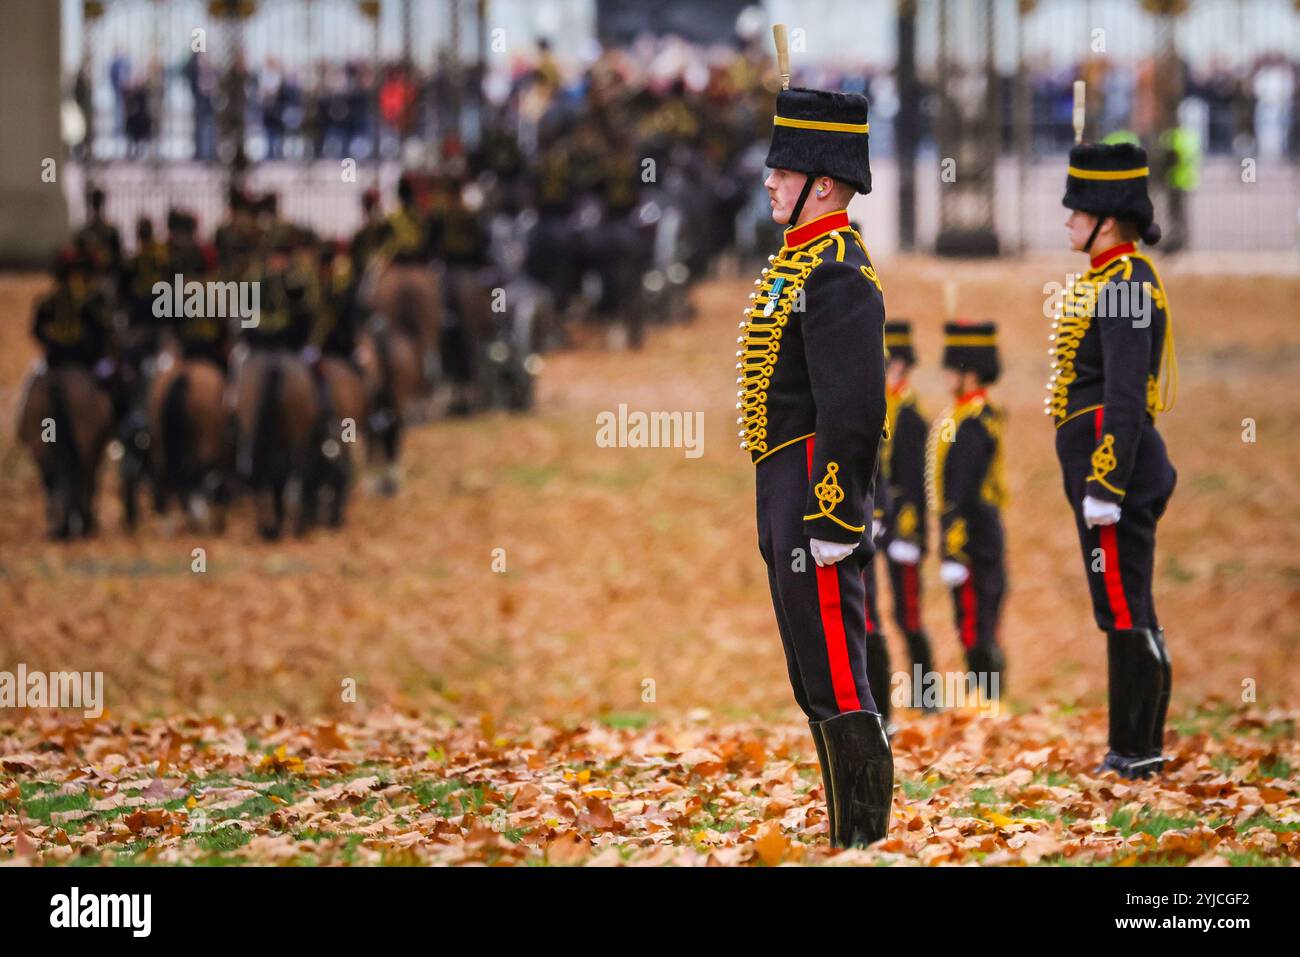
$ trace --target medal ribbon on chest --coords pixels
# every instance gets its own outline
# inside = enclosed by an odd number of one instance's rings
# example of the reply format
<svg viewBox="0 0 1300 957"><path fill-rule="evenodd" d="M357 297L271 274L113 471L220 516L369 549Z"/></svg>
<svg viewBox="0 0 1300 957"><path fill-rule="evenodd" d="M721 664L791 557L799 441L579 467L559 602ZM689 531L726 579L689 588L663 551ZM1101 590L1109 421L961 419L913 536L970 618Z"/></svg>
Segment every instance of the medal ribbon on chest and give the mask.
<svg viewBox="0 0 1300 957"><path fill-rule="evenodd" d="M774 313L782 291L786 281L784 277L777 277L773 282L766 305L763 312L764 317L769 317Z"/></svg>

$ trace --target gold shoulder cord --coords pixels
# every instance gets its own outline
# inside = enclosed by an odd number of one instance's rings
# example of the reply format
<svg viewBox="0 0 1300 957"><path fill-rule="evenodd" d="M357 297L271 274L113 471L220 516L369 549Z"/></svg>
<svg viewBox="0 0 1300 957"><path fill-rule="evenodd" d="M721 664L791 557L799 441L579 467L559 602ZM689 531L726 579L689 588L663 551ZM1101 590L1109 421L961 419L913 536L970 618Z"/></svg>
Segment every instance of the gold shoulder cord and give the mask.
<svg viewBox="0 0 1300 957"><path fill-rule="evenodd" d="M859 267L860 271L867 280L873 283L883 298L883 286L872 264ZM850 225L847 230L856 244L871 263L870 255L859 233ZM892 421L887 414L882 431L882 440L888 445L892 439ZM886 363L888 362L888 348L884 347L884 352Z"/></svg>
<svg viewBox="0 0 1300 957"><path fill-rule="evenodd" d="M990 415L983 421L985 427L994 443L994 452L984 482L981 487L981 496L987 503L999 508L1004 508L1008 500L1008 495L1005 474L1003 434L1005 425L1002 413L990 408Z"/></svg>
<svg viewBox="0 0 1300 957"><path fill-rule="evenodd" d="M1156 280L1151 294L1156 305L1164 311L1166 319L1165 333L1160 364L1157 377L1148 377L1147 390L1147 410L1154 420L1157 413L1171 411L1176 401L1178 381L1178 371L1172 318L1162 281L1152 260L1144 254L1134 252L1133 257L1145 261Z"/></svg>

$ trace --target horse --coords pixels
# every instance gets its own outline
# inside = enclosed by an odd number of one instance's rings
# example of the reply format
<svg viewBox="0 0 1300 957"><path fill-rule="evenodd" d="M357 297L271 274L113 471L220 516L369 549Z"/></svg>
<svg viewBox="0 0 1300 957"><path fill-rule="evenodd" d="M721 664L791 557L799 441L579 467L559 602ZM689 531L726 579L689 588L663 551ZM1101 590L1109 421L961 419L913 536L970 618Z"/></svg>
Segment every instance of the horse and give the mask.
<svg viewBox="0 0 1300 957"><path fill-rule="evenodd" d="M296 355L286 350L254 350L241 365L236 388L237 452L237 472L244 486L253 493L259 534L266 540L275 540L281 535L286 514L286 490L292 480L301 483L310 470L311 444L319 415L316 389L309 367ZM295 529L298 534L305 532L309 516L299 508Z"/></svg>
<svg viewBox="0 0 1300 957"><path fill-rule="evenodd" d="M98 469L113 431L113 410L109 394L99 386L91 373L79 366L72 365L38 369L30 376L19 411L17 432L20 440L30 450L46 491L47 536L57 540L89 536L96 528L94 501Z"/></svg>
<svg viewBox="0 0 1300 957"><path fill-rule="evenodd" d="M397 328L382 315L371 316L361 335L358 350L366 401L369 412L367 419L368 451L370 463L382 463L383 471L378 488L381 494L390 496L396 493L398 485L397 463L403 431L420 388L421 378L419 354L416 345L406 333Z"/></svg>
<svg viewBox="0 0 1300 957"><path fill-rule="evenodd" d="M330 355L320 357L317 369L320 404L320 413L315 440L312 445L309 473L304 483L303 506L309 521L315 521L323 498L328 510L326 520L331 527L342 525L348 494L351 488L354 466L351 449L366 431L367 397L361 372L345 359Z"/></svg>
<svg viewBox="0 0 1300 957"><path fill-rule="evenodd" d="M532 277L525 267L528 251L538 224L537 215L526 211L516 215L498 215L490 222L492 263L498 277L509 277L493 284L503 290L504 309L492 311L486 355L488 404L514 411L528 411L535 402L535 379L542 366L541 354L562 344L561 323L550 288Z"/></svg>
<svg viewBox="0 0 1300 957"><path fill-rule="evenodd" d="M388 317L392 325L406 335L417 349L419 378L418 387L421 396L428 396L436 386L440 371L440 337L444 319L441 283L438 275L431 267L406 263L390 263L371 267L379 271L373 276L373 286L368 297L363 297L363 303L371 312Z"/></svg>
<svg viewBox="0 0 1300 957"><path fill-rule="evenodd" d="M150 469L153 482L155 510L164 513L173 497L195 524L209 517L214 531L224 531L225 516L230 497L233 460L233 424L224 400L226 381L224 372L212 362L197 358L179 361L157 374L151 384L147 402L147 417L151 436ZM123 495L135 495L124 488Z"/></svg>
<svg viewBox="0 0 1300 957"><path fill-rule="evenodd" d="M441 330L440 351L443 372L451 385L450 414L467 415L487 407L490 403L490 371L488 352L494 330L493 293L489 290L496 284L482 282L477 270L462 266L449 266L444 270L443 287L448 317Z"/></svg>
<svg viewBox="0 0 1300 957"><path fill-rule="evenodd" d="M602 326L610 344L623 342L638 350L644 342L647 316L643 282L651 262L653 238L635 210L621 213L606 208L589 196L580 206L573 244L580 254L585 289L587 276L598 278L600 292L594 304L593 315L598 325Z"/></svg>

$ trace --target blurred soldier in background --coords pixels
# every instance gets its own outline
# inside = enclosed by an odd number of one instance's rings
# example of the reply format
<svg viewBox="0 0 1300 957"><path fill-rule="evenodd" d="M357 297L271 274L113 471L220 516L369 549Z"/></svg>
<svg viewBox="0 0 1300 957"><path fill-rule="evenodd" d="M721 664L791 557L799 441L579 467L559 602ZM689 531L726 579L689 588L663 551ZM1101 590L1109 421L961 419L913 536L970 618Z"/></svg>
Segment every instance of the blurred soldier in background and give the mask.
<svg viewBox="0 0 1300 957"><path fill-rule="evenodd" d="M895 622L902 631L909 649L914 706L934 710L922 704L919 685L933 669L931 646L921 620L921 564L927 549L927 512L925 464L928 425L920 409L910 378L917 361L910 320L889 320L885 328L885 343L889 353L887 372L887 417L889 437L882 451L882 467L889 498L885 535L888 572L891 586Z"/></svg>
<svg viewBox="0 0 1300 957"><path fill-rule="evenodd" d="M362 196L363 224L354 234L349 247L353 274L360 280L365 274L375 256L382 250L390 235L390 227L383 216L378 189L370 188Z"/></svg>
<svg viewBox="0 0 1300 957"><path fill-rule="evenodd" d="M987 390L1001 375L994 323L961 321L945 322L943 363L954 404L939 417L931 439L930 479L934 506L940 517L941 579L952 591L957 631L979 691L996 701L1005 686L1004 657L998 642L998 629L1006 586L1004 533L1001 512L1007 500L1003 463L1004 412L990 402Z"/></svg>
<svg viewBox="0 0 1300 957"><path fill-rule="evenodd" d="M74 242L88 258L88 266L96 271L97 275L107 281L115 284L120 273L123 255L121 238L118 229L105 218L104 209L106 197L102 189L92 188L88 195L89 216L86 223L75 233Z"/></svg>
<svg viewBox="0 0 1300 957"><path fill-rule="evenodd" d="M32 333L43 349L46 366L52 368L76 364L103 381L111 371L112 328L110 306L102 292L93 286L91 263L73 247L65 247L58 253L52 270L55 282L54 290L39 300L34 311Z"/></svg>

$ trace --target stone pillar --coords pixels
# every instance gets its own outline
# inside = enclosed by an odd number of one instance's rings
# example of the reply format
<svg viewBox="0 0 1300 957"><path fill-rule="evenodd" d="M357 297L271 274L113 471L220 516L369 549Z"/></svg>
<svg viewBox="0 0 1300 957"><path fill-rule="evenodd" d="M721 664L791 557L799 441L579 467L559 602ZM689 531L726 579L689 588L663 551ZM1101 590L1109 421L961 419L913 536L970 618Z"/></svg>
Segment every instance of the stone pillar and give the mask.
<svg viewBox="0 0 1300 957"><path fill-rule="evenodd" d="M6 0L0 39L0 187L0 266L45 267L68 234L68 210L64 192L68 170L61 130L61 3L48 0ZM53 159L54 180L41 174Z"/></svg>

